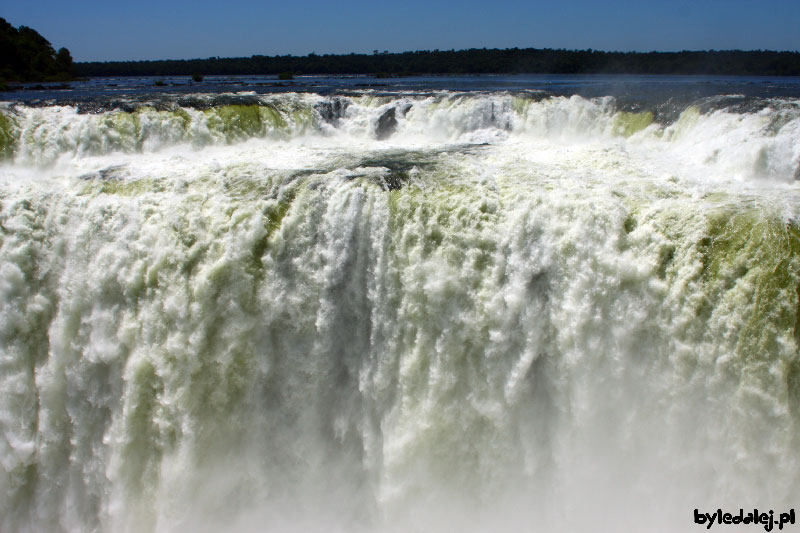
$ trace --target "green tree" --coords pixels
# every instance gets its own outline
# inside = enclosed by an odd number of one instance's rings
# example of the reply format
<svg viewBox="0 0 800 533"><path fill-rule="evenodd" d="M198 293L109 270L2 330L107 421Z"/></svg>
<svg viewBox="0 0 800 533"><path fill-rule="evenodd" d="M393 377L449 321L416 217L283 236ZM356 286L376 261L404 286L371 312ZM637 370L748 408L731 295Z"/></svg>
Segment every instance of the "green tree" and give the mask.
<svg viewBox="0 0 800 533"><path fill-rule="evenodd" d="M68 73L71 75L74 75L75 69L72 57L68 49L63 47L58 50L55 58L56 66L59 72Z"/></svg>
<svg viewBox="0 0 800 533"><path fill-rule="evenodd" d="M50 42L33 29L25 26L15 28L5 20L0 17L0 80L23 81L38 81L67 80L75 77L76 69L70 54L66 48L62 48L56 53Z"/></svg>

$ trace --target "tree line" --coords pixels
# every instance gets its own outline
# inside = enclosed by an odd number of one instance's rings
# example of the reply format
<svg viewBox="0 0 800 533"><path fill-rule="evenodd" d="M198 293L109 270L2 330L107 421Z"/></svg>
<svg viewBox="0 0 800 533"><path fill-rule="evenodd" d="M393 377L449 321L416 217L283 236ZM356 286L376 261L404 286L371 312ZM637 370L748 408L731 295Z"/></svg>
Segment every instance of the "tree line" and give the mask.
<svg viewBox="0 0 800 533"><path fill-rule="evenodd" d="M50 42L33 29L25 26L15 28L4 19L0 17L0 83L8 81L24 82L35 81L67 81L75 78L76 72L72 57L68 49L62 48L56 52Z"/></svg>
<svg viewBox="0 0 800 533"><path fill-rule="evenodd" d="M94 62L77 63L77 72L82 76L159 76L200 74L209 75L271 75L283 73L332 75L341 74L369 74L385 76L400 76L438 74L514 74L533 73L572 74L682 74L800 76L800 52L747 51L615 52L590 50L538 49L530 48L411 51L399 53L346 54L263 56L177 60Z"/></svg>

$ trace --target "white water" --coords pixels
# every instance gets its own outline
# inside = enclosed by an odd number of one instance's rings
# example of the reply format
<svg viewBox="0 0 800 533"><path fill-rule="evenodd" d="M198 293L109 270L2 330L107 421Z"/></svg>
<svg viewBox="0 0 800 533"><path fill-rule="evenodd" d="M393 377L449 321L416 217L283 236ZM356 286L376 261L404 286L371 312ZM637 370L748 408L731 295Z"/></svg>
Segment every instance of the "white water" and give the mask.
<svg viewBox="0 0 800 533"><path fill-rule="evenodd" d="M794 102L777 102L754 114L688 109L670 126L617 112L611 99L551 98L538 101L501 94L472 96L443 94L396 98L350 97L346 110L326 122L314 106L326 100L314 95L273 96L256 125L225 109L169 111L81 115L71 108L9 108L19 140L0 171L0 529L12 531L517 531L683 531L692 527L692 510L786 509L800 498L800 383L798 295L800 284L800 191L793 180L800 158L800 110ZM396 132L376 141L378 117L396 107ZM405 186L389 192L384 182L394 175Z"/></svg>

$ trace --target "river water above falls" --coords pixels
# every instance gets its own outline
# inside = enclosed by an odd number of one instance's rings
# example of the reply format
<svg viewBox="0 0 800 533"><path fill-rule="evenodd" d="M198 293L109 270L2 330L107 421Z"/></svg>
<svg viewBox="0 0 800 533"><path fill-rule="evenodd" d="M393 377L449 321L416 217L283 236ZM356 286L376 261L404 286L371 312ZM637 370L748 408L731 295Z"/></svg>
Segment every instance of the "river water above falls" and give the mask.
<svg viewBox="0 0 800 533"><path fill-rule="evenodd" d="M786 81L777 94L766 84L738 92L719 84L697 90L651 79L626 82L624 94L603 95L597 85L569 89L441 86L330 87L309 92L164 92L108 90L0 103L0 531L684 531L693 527L692 510L790 509L800 497L800 86Z"/></svg>

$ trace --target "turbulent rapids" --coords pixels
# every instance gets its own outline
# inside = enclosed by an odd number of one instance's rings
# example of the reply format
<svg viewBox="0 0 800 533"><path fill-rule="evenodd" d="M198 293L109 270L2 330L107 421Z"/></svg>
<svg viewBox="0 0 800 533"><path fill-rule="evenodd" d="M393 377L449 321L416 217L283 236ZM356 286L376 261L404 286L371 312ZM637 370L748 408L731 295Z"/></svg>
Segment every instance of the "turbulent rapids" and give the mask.
<svg viewBox="0 0 800 533"><path fill-rule="evenodd" d="M692 528L692 510L758 508L783 512L800 499L800 99L723 96L647 107L623 104L616 99L519 92L418 91L383 94L366 91L337 94L210 94L99 104L0 103L0 531L684 531Z"/></svg>

